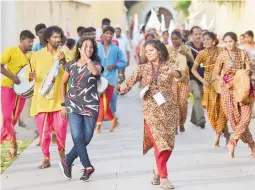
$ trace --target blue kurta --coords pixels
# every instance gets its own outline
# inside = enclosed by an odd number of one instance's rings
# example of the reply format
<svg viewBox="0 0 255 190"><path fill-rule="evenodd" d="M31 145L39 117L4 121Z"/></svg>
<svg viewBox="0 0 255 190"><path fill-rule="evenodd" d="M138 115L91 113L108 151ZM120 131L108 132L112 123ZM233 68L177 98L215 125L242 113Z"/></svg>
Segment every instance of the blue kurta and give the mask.
<svg viewBox="0 0 255 190"><path fill-rule="evenodd" d="M101 74L105 77L106 77L110 85L112 85L115 87L116 87L118 83L118 79L117 70L123 70L127 65L123 54L121 50L116 44L112 43L108 46L108 49L105 53L103 43L97 43L98 47L98 54L100 58L101 64L104 68L104 72ZM110 71L107 70L107 66L113 65L116 64L117 66L117 68Z"/></svg>

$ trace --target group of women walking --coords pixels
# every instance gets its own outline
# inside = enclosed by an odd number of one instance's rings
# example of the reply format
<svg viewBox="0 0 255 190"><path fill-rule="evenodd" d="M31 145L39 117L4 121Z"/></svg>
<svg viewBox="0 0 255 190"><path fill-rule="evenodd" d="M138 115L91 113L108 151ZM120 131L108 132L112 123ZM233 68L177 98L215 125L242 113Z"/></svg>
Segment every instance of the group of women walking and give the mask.
<svg viewBox="0 0 255 190"><path fill-rule="evenodd" d="M143 100L144 127L143 152L145 154L152 148L154 148L155 161L156 165L153 171L152 185L159 185L164 189L173 189L174 185L168 180L167 163L174 149L176 132L179 126L181 133L185 131L184 124L186 120L188 111L189 85L189 81L190 71L203 85L203 100L210 124L214 130L216 135L214 142L214 147L219 147L220 136L224 134L231 158L233 158L235 148L239 139L248 144L251 150L251 157L255 158L255 144L249 129L249 124L251 119L252 107L252 98L254 94L251 83L251 92L246 101L242 103L236 100L234 94L234 89L233 78L238 70L245 68L245 73L249 78L252 74L251 67L252 63L250 58L246 52L237 47L237 34L230 32L226 33L223 39L225 44L225 48L216 47L218 42L215 34L211 32L207 32L203 33L203 42L205 49L199 52L195 60L192 55L191 50L188 46L182 44L182 37L180 31L175 31L171 34L172 46L167 46L156 38L148 40L144 43L144 54L146 57L146 62L138 65L134 73L122 83L119 89L121 94L128 93L136 83L140 82L144 88L140 96ZM76 82L83 88L93 87L95 93L97 89L97 83L95 79L99 79L100 74L103 70L96 55L97 49L94 39L84 39L80 47L77 60L71 63L66 69L63 82L62 91L62 97L65 101L67 105L74 102L69 92L75 93L75 89L70 88L65 95L66 84L69 78L74 81L80 80ZM72 164L75 158L80 157L82 163L86 169L81 179L86 181L95 170L89 159L86 148L92 137L98 111L91 111L91 115L82 116L82 114L77 112L68 114L69 119L72 121L70 125L75 146L61 163L60 165L66 177L70 179L72 176ZM212 84L215 80L219 80L221 93L217 92ZM202 65L205 70L205 74L202 78L196 70ZM76 99L75 104L80 104L85 106L89 103L81 99ZM231 139L228 130L228 120L234 133ZM82 70L84 70L83 79L78 79L76 75ZM189 70L188 63L193 63L192 70ZM65 108L62 114L66 117ZM99 105L99 101L95 100L95 104Z"/></svg>
<svg viewBox="0 0 255 190"><path fill-rule="evenodd" d="M139 81L146 88L142 90L144 94L143 99L144 127L144 142L143 149L145 154L150 148L154 147L156 166L153 171L153 175L152 185L159 185L165 189L174 189L173 185L167 178L167 169L166 164L171 155L174 148L175 135L179 125L181 133L185 130L184 126L187 116L187 109L189 93L189 73L188 66L185 67L182 62L181 56L186 57L186 64L193 62L192 71L193 75L203 84L203 100L210 124L214 130L216 135L214 142L214 147L219 147L220 136L223 134L226 139L226 144L229 149L229 156L234 159L234 151L239 139L248 144L251 151L251 157L255 159L255 144L249 129L252 111L252 103L255 92L251 82L250 94L245 102L239 102L235 99L234 90L233 78L238 70L245 68L245 75L250 78L252 74L251 68L252 62L249 55L243 50L237 48L237 36L234 32L229 32L224 35L225 48L217 47L218 43L216 35L212 32L208 31L202 34L203 44L205 49L199 52L194 61L189 47L181 43L181 35L179 31L175 31L171 33L172 46L166 46L158 40L150 40L145 43L145 54L148 60L147 63L139 65L136 71L122 84L120 89L121 93L127 93ZM202 66L205 70L203 78L196 70ZM228 129L228 121L234 133L231 139ZM213 84L217 80L221 89L216 90Z"/></svg>

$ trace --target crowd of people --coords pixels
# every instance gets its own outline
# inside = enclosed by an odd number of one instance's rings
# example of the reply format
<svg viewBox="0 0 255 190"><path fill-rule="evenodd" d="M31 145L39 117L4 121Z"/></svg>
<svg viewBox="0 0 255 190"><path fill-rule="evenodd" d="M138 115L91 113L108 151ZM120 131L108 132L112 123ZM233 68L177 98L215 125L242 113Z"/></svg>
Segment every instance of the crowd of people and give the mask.
<svg viewBox="0 0 255 190"><path fill-rule="evenodd" d="M39 168L44 169L51 166L49 149L51 142L57 144L60 160L59 165L65 177L71 180L72 176L72 164L78 156L84 168L80 181L88 181L95 170L89 158L87 148L94 134L100 134L103 121L110 121L112 125L108 132L113 132L119 123L116 112L118 94L124 95L130 91L135 84L139 82L142 89L140 95L143 101L144 127L143 153L145 154L154 147L156 166L153 170L152 185L159 185L165 189L174 189L173 185L168 178L167 163L174 149L176 134L185 132L185 127L188 111L188 100L191 93L194 99L190 122L202 129L206 127L205 109L207 113L210 125L215 132L214 147L220 147L220 136L224 135L229 151L230 158L234 158L235 148L239 140L246 142L251 150L251 157L255 159L255 144L249 128L255 96L255 47L253 31L248 31L240 37L240 43L236 34L232 32L228 32L221 38L211 31L204 30L198 26L192 27L190 31L177 29L170 34L164 30L160 36L156 30L145 25L141 29L141 38L134 49L137 68L131 76L125 77L125 68L130 64L130 53L131 49L129 41L119 26L112 27L110 19L106 18L102 20L102 31L97 31L92 27L77 27L77 39L66 38L62 29L57 26L47 26L39 23L35 28L35 33L39 39L39 43L33 45L35 36L30 30L25 30L20 33L20 44L6 49L1 57L1 72L3 76L1 88L2 93L1 100L3 119L1 131L1 143L8 139L10 143L9 157L17 156L17 145L14 127L18 121L26 101L29 101L30 115L35 117L36 125L43 156L43 161ZM14 85L20 85L23 81L17 75L21 69L28 65L24 80L34 83L32 99L28 99L24 96L15 93ZM57 59L60 66L58 72L50 83L51 89L46 95L40 93L47 77ZM248 94L244 93L242 100L237 99L235 90L241 88L235 82L235 77L243 77L249 84ZM68 123L73 141L73 147L67 155L65 146ZM104 91L99 93L98 89L102 76L107 80L107 86ZM229 131L230 126L233 131L232 139ZM21 119L19 125L24 125ZM239 71L244 71L236 76Z"/></svg>

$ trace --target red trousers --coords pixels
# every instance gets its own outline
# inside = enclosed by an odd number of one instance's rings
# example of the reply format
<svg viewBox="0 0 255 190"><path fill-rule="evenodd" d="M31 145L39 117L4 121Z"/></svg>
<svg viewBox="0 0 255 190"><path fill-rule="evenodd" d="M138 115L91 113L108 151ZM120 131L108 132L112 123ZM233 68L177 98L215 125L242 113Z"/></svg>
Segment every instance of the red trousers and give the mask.
<svg viewBox="0 0 255 190"><path fill-rule="evenodd" d="M1 107L3 119L2 121L1 134L1 143L7 139L8 139L12 142L16 142L16 136L14 128L17 122L24 107L26 100L27 99L19 96L18 96L15 94L13 89L12 88L2 87L1 90Z"/></svg>
<svg viewBox="0 0 255 190"><path fill-rule="evenodd" d="M109 121L113 121L114 120L114 116L112 111L110 107L110 103L114 92L114 86L110 85L109 84L106 90L102 95L101 93L100 100L99 113L97 121L97 124L101 125L104 118L105 116Z"/></svg>
<svg viewBox="0 0 255 190"><path fill-rule="evenodd" d="M49 149L51 141L51 133L54 129L56 135L56 139L58 147L58 151L65 151L65 146L67 130L68 123L68 119L64 120L61 116L60 111L55 111L57 112L43 113L45 112L37 114L35 117L37 128L40 138L40 144L45 158L50 159L50 154Z"/></svg>
<svg viewBox="0 0 255 190"><path fill-rule="evenodd" d="M167 162L169 159L171 155L172 151L165 150L160 152L159 151L156 145L153 137L149 127L145 120L145 129L149 137L153 144L154 148L154 153L157 167L159 175L162 178L166 178L168 176L167 167Z"/></svg>

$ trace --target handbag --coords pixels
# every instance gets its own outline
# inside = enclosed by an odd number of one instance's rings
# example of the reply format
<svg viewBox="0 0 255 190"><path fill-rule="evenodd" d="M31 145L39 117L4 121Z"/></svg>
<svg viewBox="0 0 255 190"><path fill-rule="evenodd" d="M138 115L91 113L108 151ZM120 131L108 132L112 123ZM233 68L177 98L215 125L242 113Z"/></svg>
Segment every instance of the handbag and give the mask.
<svg viewBox="0 0 255 190"><path fill-rule="evenodd" d="M250 75L249 77L246 73L245 57L246 55L242 50L241 54L242 62L242 69L237 70L233 79L233 84L234 96L237 102L246 104L249 103L249 98L251 86L251 82Z"/></svg>

